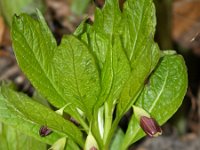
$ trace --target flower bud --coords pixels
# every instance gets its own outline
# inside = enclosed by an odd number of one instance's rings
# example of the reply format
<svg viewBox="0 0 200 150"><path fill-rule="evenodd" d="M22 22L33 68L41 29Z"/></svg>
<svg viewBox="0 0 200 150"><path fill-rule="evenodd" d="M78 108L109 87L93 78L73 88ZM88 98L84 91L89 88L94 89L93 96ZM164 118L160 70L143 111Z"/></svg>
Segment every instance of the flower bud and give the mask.
<svg viewBox="0 0 200 150"><path fill-rule="evenodd" d="M156 137L162 134L162 132L161 128L158 124L155 119L144 116L141 116L140 121L140 125L144 132L150 137Z"/></svg>
<svg viewBox="0 0 200 150"><path fill-rule="evenodd" d="M143 109L139 107L135 106L133 106L134 113L135 117L138 121L140 124L140 126L147 135L151 137L156 137L162 134L162 132L161 128L157 122L156 121L156 120L151 117L150 114Z"/></svg>
<svg viewBox="0 0 200 150"><path fill-rule="evenodd" d="M48 129L47 126L41 126L40 130L39 131L40 136L43 137L44 137L52 133L52 130Z"/></svg>

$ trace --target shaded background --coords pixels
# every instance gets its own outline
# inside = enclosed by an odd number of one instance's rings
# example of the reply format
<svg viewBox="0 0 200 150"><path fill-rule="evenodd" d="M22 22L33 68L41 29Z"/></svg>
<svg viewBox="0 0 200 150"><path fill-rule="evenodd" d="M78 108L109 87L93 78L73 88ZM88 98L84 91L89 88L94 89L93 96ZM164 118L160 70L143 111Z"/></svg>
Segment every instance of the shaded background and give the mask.
<svg viewBox="0 0 200 150"><path fill-rule="evenodd" d="M145 138L138 142L130 149L139 150L200 150L200 71L200 0L154 0L157 12L157 30L155 40L158 42L161 49L175 49L176 51L184 56L188 70L189 82L188 92L181 107L178 111L163 127L163 136L153 139ZM25 77L18 67L15 58L13 54L9 30L11 25L12 15L15 13L25 12L30 14L34 14L35 8L39 8L45 16L47 22L57 40L58 44L63 34L71 34L82 20L87 17L93 18L93 13L95 8L92 0L0 0L0 81L5 80L11 80L16 84L19 91L22 91L32 96L34 90L29 81ZM105 1L102 0L95 0L97 5L101 7ZM122 5L124 0L120 0Z"/></svg>

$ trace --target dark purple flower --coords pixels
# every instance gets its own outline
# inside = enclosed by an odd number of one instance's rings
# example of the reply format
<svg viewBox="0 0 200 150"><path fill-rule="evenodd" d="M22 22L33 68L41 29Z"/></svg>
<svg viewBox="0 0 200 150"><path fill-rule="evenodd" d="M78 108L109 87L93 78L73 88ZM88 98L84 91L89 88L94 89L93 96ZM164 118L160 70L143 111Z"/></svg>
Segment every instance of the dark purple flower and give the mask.
<svg viewBox="0 0 200 150"><path fill-rule="evenodd" d="M143 130L148 136L152 137L156 137L162 134L162 130L160 126L158 124L155 119L144 116L141 116L140 119L140 125Z"/></svg>
<svg viewBox="0 0 200 150"><path fill-rule="evenodd" d="M40 130L39 131L40 136L43 137L44 137L52 133L52 130L48 129L47 126L41 126Z"/></svg>

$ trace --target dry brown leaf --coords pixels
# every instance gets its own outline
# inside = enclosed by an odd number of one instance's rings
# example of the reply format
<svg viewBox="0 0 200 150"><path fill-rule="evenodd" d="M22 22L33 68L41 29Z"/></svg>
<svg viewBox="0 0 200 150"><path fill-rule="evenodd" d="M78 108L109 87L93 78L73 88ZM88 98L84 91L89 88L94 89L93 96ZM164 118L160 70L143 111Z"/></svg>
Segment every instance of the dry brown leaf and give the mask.
<svg viewBox="0 0 200 150"><path fill-rule="evenodd" d="M5 25L2 17L0 15L0 46L2 43L2 41L5 28Z"/></svg>

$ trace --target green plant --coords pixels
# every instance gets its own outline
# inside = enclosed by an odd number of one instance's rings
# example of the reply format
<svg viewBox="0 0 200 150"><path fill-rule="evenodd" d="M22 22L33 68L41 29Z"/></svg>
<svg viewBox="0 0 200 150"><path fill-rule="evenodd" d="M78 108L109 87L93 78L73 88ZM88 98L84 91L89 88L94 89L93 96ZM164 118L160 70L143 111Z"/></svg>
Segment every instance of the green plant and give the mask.
<svg viewBox="0 0 200 150"><path fill-rule="evenodd" d="M84 149L88 150L95 149L105 150L109 149L121 150L126 149L133 143L145 135L139 124L140 117L144 116L155 119L159 125L164 124L176 111L181 104L187 88L187 73L185 64L182 56L178 55L173 51L160 51L154 40L155 24L156 26L155 9L152 0L128 0L124 3L122 12L119 8L118 0L106 0L104 7L102 9L96 8L94 23L89 24L84 20L73 35L64 36L60 45L58 47L53 36L49 30L40 12L37 12L38 17L34 19L26 14L22 14L13 18L12 31L12 39L15 54L19 65L39 93L44 97L55 107L60 110L55 112L49 108L34 101L29 97L24 94L16 92L4 85L0 89L0 120L15 127L19 130L32 136L45 143L52 145L55 141L59 140L56 144L61 145L66 142L66 149ZM128 130L124 133L117 124L128 110L133 108L137 108L128 125ZM39 136L38 132L42 126L46 127L54 132L44 137ZM73 117L80 124L77 126L69 120L62 117L63 111ZM117 110L114 116L114 110Z"/></svg>

